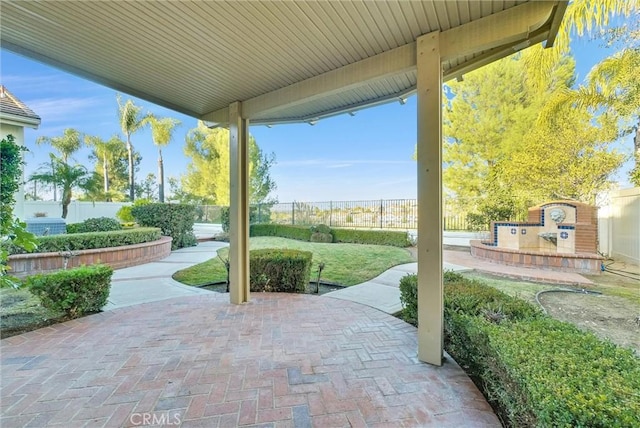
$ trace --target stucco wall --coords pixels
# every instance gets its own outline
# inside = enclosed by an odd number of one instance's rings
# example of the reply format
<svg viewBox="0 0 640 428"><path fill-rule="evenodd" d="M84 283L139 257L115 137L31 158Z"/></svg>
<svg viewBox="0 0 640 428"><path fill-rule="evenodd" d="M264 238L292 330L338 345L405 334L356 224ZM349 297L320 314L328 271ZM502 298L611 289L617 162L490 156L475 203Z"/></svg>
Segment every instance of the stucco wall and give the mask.
<svg viewBox="0 0 640 428"><path fill-rule="evenodd" d="M640 187L614 191L610 198L611 202L608 206L602 207L599 211L599 250L617 260L640 264Z"/></svg>
<svg viewBox="0 0 640 428"><path fill-rule="evenodd" d="M72 201L69 206L68 214L66 220L66 224L81 222L89 218L104 217L116 218L116 212L123 206L131 204L124 202L88 202ZM34 213L45 213L47 217L53 217L60 218L62 211L61 203L58 201L24 201L24 219L34 217Z"/></svg>

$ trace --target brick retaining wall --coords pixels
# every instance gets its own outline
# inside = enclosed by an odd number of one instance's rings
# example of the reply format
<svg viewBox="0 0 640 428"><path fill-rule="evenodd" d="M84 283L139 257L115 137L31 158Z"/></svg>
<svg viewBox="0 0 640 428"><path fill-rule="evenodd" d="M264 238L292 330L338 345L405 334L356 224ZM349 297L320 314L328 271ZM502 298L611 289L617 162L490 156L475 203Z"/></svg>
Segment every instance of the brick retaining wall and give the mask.
<svg viewBox="0 0 640 428"><path fill-rule="evenodd" d="M603 257L596 254L581 253L575 254L570 254L530 251L521 251L486 245L478 240L470 241L471 254L475 257L484 259L492 262L511 266L526 267L563 272L571 272L585 274L599 274Z"/></svg>
<svg viewBox="0 0 640 428"><path fill-rule="evenodd" d="M147 263L167 257L171 252L171 246L172 238L163 236L157 241L125 246L77 251L75 256L69 259L68 268L99 263L110 265L114 269L118 269ZM56 271L64 267L64 259L59 252L51 252L47 253L37 253L13 255L9 257L10 274L19 277L23 277L34 274Z"/></svg>

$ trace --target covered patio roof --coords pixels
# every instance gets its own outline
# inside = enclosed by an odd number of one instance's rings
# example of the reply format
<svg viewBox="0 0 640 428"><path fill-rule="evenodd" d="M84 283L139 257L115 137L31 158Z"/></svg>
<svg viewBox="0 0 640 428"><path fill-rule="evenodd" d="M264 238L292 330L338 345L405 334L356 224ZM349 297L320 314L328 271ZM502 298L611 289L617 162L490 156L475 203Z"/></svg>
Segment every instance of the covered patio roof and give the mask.
<svg viewBox="0 0 640 428"><path fill-rule="evenodd" d="M440 366L443 353L442 226L442 83L539 42L553 43L568 1L435 1L431 0L401 1L288 1L87 2L33 2L3 1L0 22L2 47L218 126L230 127L230 253L231 303L249 303L249 192L248 123L261 124L313 121L417 94L418 260L418 358Z"/></svg>
<svg viewBox="0 0 640 428"><path fill-rule="evenodd" d="M1 36L2 47L138 97L200 119L221 123L228 121L227 107L234 101L243 101L245 116L255 124L312 120L406 97L416 89L416 38L424 34L440 32L444 79L459 77L476 68L543 40L553 41L567 2L557 1L207 1L163 2L26 2L2 1Z"/></svg>

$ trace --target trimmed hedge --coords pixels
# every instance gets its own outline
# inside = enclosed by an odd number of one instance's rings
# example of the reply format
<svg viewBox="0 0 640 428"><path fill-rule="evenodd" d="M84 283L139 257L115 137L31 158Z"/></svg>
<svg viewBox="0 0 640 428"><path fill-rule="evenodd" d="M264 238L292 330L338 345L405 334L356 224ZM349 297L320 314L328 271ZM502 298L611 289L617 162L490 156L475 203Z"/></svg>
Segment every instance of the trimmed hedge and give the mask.
<svg viewBox="0 0 640 428"><path fill-rule="evenodd" d="M311 226L303 226L272 224L255 224L250 226L250 236L274 236L310 242L333 242L366 244L394 246L404 248L412 245L406 232L381 230L347 229L332 229L325 225ZM331 240L329 239L328 234L331 234Z"/></svg>
<svg viewBox="0 0 640 428"><path fill-rule="evenodd" d="M137 244L155 241L161 238L161 231L157 228L138 228L126 230L103 232L65 234L44 236L38 238L39 244L36 252L42 253L47 252L72 251L113 247ZM22 254L27 252L16 246L7 246L9 254Z"/></svg>
<svg viewBox="0 0 640 428"><path fill-rule="evenodd" d="M39 297L44 307L57 311L62 311L71 318L76 318L85 314L99 311L107 302L111 284L112 268L105 265L93 265L67 270L62 270L54 273L35 275L28 278L27 283L32 293Z"/></svg>
<svg viewBox="0 0 640 428"><path fill-rule="evenodd" d="M402 231L375 230L357 229L332 229L333 238L333 242L340 243L352 243L363 244L384 245L400 247L402 248L412 246L407 233Z"/></svg>
<svg viewBox="0 0 640 428"><path fill-rule="evenodd" d="M540 427L627 427L640 426L640 362L631 351L600 339L591 333L582 331L571 324L556 320L543 314L537 307L476 281L458 278L444 286L445 344L447 350L472 378L479 380L484 393L500 411L507 426ZM401 286L403 305L410 312L417 309L417 276L411 275L402 279Z"/></svg>
<svg viewBox="0 0 640 428"><path fill-rule="evenodd" d="M279 224L255 224L250 226L250 236L273 236L309 242L311 238L312 232L310 228L306 226L283 225Z"/></svg>
<svg viewBox="0 0 640 428"><path fill-rule="evenodd" d="M101 217L97 218L90 218L80 223L66 224L66 231L68 234L81 233L93 232L112 231L121 230L122 226L118 220L106 217Z"/></svg>
<svg viewBox="0 0 640 428"><path fill-rule="evenodd" d="M250 290L253 292L279 292L304 293L309 282L311 269L312 253L307 251L292 250L286 249L261 249L250 251Z"/></svg>
<svg viewBox="0 0 640 428"><path fill-rule="evenodd" d="M197 245L197 240L193 232L193 227L196 215L196 206L187 204L174 204L152 203L133 207L132 206L131 213L140 226L151 227L158 227L162 230L162 234L173 238L172 245L172 250Z"/></svg>

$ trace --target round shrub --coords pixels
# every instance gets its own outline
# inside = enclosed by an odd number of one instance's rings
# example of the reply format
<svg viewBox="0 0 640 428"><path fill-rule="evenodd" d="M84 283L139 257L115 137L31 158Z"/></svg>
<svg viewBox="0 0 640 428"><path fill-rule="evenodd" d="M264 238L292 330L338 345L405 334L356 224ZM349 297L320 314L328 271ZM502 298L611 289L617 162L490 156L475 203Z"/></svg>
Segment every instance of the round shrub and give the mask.
<svg viewBox="0 0 640 428"><path fill-rule="evenodd" d="M121 225L119 221L113 218L103 217L97 218L89 218L83 222L84 226L84 232L99 232L120 230L122 229Z"/></svg>
<svg viewBox="0 0 640 428"><path fill-rule="evenodd" d="M58 311L62 311L71 318L76 318L85 314L99 311L107 302L111 284L112 268L105 265L91 265L68 270L63 270L53 273L36 275L28 278L27 283L32 293L39 297L44 307Z"/></svg>

